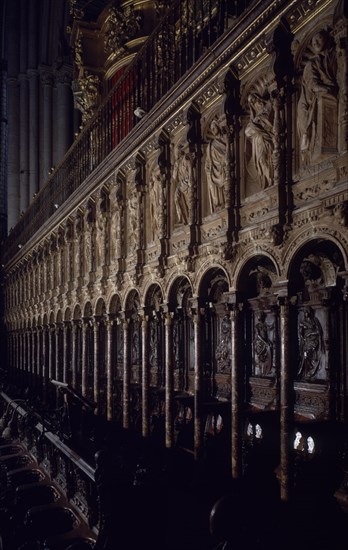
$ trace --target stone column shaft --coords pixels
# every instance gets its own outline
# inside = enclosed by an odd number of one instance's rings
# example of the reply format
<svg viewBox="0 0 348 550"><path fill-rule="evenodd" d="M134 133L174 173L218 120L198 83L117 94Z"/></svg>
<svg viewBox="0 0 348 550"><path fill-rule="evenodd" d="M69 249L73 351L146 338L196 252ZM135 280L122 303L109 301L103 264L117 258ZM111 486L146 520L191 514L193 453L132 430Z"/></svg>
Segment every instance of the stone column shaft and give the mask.
<svg viewBox="0 0 348 550"><path fill-rule="evenodd" d="M74 389L75 388L76 388L77 375L76 368L77 370L76 351L76 335L77 329L76 324L73 320L71 330L71 372L72 378L71 383Z"/></svg>
<svg viewBox="0 0 348 550"><path fill-rule="evenodd" d="M127 319L123 321L124 340L123 338L124 346L123 373L123 428L129 428L129 408L130 376L129 353L129 320Z"/></svg>
<svg viewBox="0 0 348 550"><path fill-rule="evenodd" d="M112 420L113 416L113 409L112 405L113 397L113 386L112 363L112 335L113 321L109 320L106 325L106 363L107 385L107 420Z"/></svg>
<svg viewBox="0 0 348 550"><path fill-rule="evenodd" d="M82 366L81 387L81 392L84 397L88 396L87 395L87 368L86 349L86 345L87 331L88 325L84 322L83 321L82 328L82 344L81 348L82 360Z"/></svg>
<svg viewBox="0 0 348 550"><path fill-rule="evenodd" d="M280 306L280 333L281 337L280 346L280 436L280 486L281 499L285 501L289 499L290 486L291 482L290 444L291 432L291 420L292 414L290 398L290 387L291 381L289 359L289 305L284 301Z"/></svg>
<svg viewBox="0 0 348 550"><path fill-rule="evenodd" d="M240 405L241 401L240 396L240 382L239 377L240 369L238 343L238 327L239 311L237 307L234 307L231 311L231 393L231 455L232 477L236 478L240 477L242 468L241 443L240 414Z"/></svg>
<svg viewBox="0 0 348 550"><path fill-rule="evenodd" d="M94 400L98 408L99 406L99 360L100 356L99 335L99 326L100 326L99 322L95 320L94 325L94 388L93 390Z"/></svg>
<svg viewBox="0 0 348 550"><path fill-rule="evenodd" d="M148 352L148 316L143 316L141 328L142 328L142 433L143 437L149 437L149 405L148 401L149 385L149 375Z"/></svg>
<svg viewBox="0 0 348 550"><path fill-rule="evenodd" d="M174 387L173 358L173 313L167 312L165 319L165 443L167 448L171 448L174 443L174 431L173 427L174 423L173 404Z"/></svg>
<svg viewBox="0 0 348 550"><path fill-rule="evenodd" d="M63 365L62 380L65 384L67 381L67 332L68 328L66 322L65 322L63 326Z"/></svg>
<svg viewBox="0 0 348 550"><path fill-rule="evenodd" d="M194 389L194 451L195 459L198 460L201 454L202 448L203 433L202 432L202 416L201 412L202 394L202 372L201 349L202 344L201 339L201 315L198 310L194 315L194 337L195 359L194 370L195 368Z"/></svg>

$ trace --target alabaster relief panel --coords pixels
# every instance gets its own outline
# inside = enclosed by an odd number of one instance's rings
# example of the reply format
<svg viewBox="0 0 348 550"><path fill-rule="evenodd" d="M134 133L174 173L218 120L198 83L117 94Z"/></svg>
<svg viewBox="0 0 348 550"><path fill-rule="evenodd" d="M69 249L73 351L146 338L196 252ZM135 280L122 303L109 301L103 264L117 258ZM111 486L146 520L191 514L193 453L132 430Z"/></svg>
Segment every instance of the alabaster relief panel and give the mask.
<svg viewBox="0 0 348 550"><path fill-rule="evenodd" d="M188 225L190 212L190 193L194 184L193 159L186 139L182 137L172 144L172 156L173 160L171 174L172 186L172 217L174 229Z"/></svg>
<svg viewBox="0 0 348 550"><path fill-rule="evenodd" d="M218 212L225 207L226 201L226 188L228 184L229 162L229 147L225 115L216 110L211 113L205 115L202 119L203 150L202 191L202 207L203 217Z"/></svg>
<svg viewBox="0 0 348 550"><path fill-rule="evenodd" d="M241 143L243 183L241 193L242 199L266 189L270 187L274 184L273 161L274 143L275 133L274 126L275 122L274 113L272 102L267 89L267 83L266 78L261 78L246 86L242 98L242 105L244 112L242 121Z"/></svg>
<svg viewBox="0 0 348 550"><path fill-rule="evenodd" d="M337 151L338 104L337 64L334 40L329 29L322 28L314 32L304 46L298 64L299 81L298 86L297 119L297 130L299 146L300 161L303 166L320 162Z"/></svg>
<svg viewBox="0 0 348 550"><path fill-rule="evenodd" d="M147 186L146 207L146 211L148 215L145 222L146 226L146 237L147 243L159 244L159 240L162 232L163 202L162 192L164 175L162 174L161 169L158 163L158 151L148 160L146 169L147 175Z"/></svg>
<svg viewBox="0 0 348 550"><path fill-rule="evenodd" d="M140 212L139 195L134 182L134 175L129 173L129 178L127 178L127 240L126 238L127 246L127 252L129 256L135 254L138 248L139 239L140 221Z"/></svg>

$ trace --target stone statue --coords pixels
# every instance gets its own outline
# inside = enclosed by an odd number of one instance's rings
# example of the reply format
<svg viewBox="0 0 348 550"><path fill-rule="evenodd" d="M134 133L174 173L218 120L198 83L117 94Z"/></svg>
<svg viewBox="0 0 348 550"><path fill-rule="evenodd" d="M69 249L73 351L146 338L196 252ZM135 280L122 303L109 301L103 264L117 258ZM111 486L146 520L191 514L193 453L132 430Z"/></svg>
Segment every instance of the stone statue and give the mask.
<svg viewBox="0 0 348 550"><path fill-rule="evenodd" d="M254 92L249 94L248 98L248 102L250 110L250 119L245 130L245 135L250 139L252 146L252 159L258 174L261 189L265 189L273 184L273 172L272 155L274 147L273 142L274 135L272 118L273 114L272 108L270 102L261 97L258 93Z"/></svg>
<svg viewBox="0 0 348 550"><path fill-rule="evenodd" d="M318 372L321 362L322 357L325 351L322 326L316 317L313 309L309 306L304 308L303 319L299 321L298 328L298 333L300 357L300 367L298 373L298 377L305 380L313 378Z"/></svg>
<svg viewBox="0 0 348 550"><path fill-rule="evenodd" d="M209 200L211 212L215 212L217 208L225 206L225 185L228 167L228 145L226 137L223 133L216 119L213 119L210 125L210 134L211 136L208 142L205 165L208 186Z"/></svg>
<svg viewBox="0 0 348 550"><path fill-rule="evenodd" d="M223 373L229 373L231 369L231 357L230 353L231 347L231 324L229 316L226 315L222 318L221 323L220 338L216 349L217 371Z"/></svg>
<svg viewBox="0 0 348 550"><path fill-rule="evenodd" d="M337 95L337 85L335 77L336 71L336 62L334 50L331 46L329 34L326 31L322 30L314 35L311 42L311 46L314 56L308 60L304 68L301 86L301 91L298 106L297 124L300 141L300 149L302 157L305 158L307 154L312 154L318 137L318 102L321 96L330 96L335 99Z"/></svg>
<svg viewBox="0 0 348 550"><path fill-rule="evenodd" d="M173 174L173 179L176 185L174 199L176 209L177 217L179 223L188 224L189 218L189 192L193 182L193 173L192 160L189 154L185 150L183 145L178 145L176 153L176 159L174 163Z"/></svg>
<svg viewBox="0 0 348 550"><path fill-rule="evenodd" d="M159 222L160 218L161 202L162 180L161 168L157 165L153 169L149 181L149 202L151 233L152 241L159 234L160 226Z"/></svg>
<svg viewBox="0 0 348 550"><path fill-rule="evenodd" d="M137 241L138 219L138 203L137 192L133 191L129 198L128 205L129 209L128 214L129 215L128 228L129 232L128 239L129 246L131 251L133 251L136 249Z"/></svg>
<svg viewBox="0 0 348 550"><path fill-rule="evenodd" d="M266 322L266 314L260 311L257 315L255 327L254 331L255 373L263 376L267 376L271 374L273 363L273 343L269 337L269 329L271 328Z"/></svg>

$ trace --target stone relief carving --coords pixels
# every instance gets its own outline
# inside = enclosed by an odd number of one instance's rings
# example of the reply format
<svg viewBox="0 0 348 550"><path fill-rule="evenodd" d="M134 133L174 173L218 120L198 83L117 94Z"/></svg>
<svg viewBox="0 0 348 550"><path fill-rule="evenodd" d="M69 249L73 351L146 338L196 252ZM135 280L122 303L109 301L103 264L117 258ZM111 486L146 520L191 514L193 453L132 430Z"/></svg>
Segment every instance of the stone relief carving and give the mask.
<svg viewBox="0 0 348 550"><path fill-rule="evenodd" d="M304 380L310 380L314 378L320 369L321 363L325 350L322 326L312 307L306 306L303 311L303 315L298 319L298 337L299 343L300 361L298 373L298 378Z"/></svg>
<svg viewBox="0 0 348 550"><path fill-rule="evenodd" d="M174 201L176 210L177 220L178 223L187 225L189 220L189 205L190 203L189 198L190 190L193 184L193 161L189 152L186 151L183 144L179 144L176 148L175 153L175 159L173 169L173 179L175 183Z"/></svg>
<svg viewBox="0 0 348 550"><path fill-rule="evenodd" d="M270 101L266 99L256 92L253 92L248 95L248 102L250 113L250 117L245 129L245 135L250 140L252 152L248 163L247 168L251 173L256 170L256 176L261 187L261 189L265 189L273 184L273 170L272 155L274 148L273 109Z"/></svg>
<svg viewBox="0 0 348 550"><path fill-rule="evenodd" d="M231 323L230 318L227 313L221 320L220 329L220 338L216 350L217 372L220 373L229 373L231 370Z"/></svg>
<svg viewBox="0 0 348 550"><path fill-rule="evenodd" d="M255 374L259 376L269 376L272 372L274 356L274 344L273 339L274 329L274 325L267 323L265 311L261 311L256 314L256 320L254 328L254 337L253 341L254 355L254 364Z"/></svg>
<svg viewBox="0 0 348 550"><path fill-rule="evenodd" d="M139 203L137 193L138 192L134 189L131 193L128 200L128 240L129 250L132 254L136 249L138 240L137 235L138 237L139 210Z"/></svg>
<svg viewBox="0 0 348 550"><path fill-rule="evenodd" d="M321 155L326 152L335 151L337 144L337 99L338 89L336 79L336 58L332 39L326 30L321 30L313 36L310 48L312 55L305 64L302 77L300 97L298 103L297 124L300 141L300 151L303 162L307 163L311 160L320 160Z"/></svg>
<svg viewBox="0 0 348 550"><path fill-rule="evenodd" d="M205 166L208 188L209 201L211 212L214 212L225 205L225 190L228 168L228 143L226 134L224 130L216 119L213 119L210 124L208 136L208 142L206 154Z"/></svg>
<svg viewBox="0 0 348 550"><path fill-rule="evenodd" d="M162 184L163 176L159 165L155 164L152 170L149 180L149 202L150 222L151 240L155 240L155 238L158 238L161 230L160 222L162 214L162 196L161 198L162 190Z"/></svg>

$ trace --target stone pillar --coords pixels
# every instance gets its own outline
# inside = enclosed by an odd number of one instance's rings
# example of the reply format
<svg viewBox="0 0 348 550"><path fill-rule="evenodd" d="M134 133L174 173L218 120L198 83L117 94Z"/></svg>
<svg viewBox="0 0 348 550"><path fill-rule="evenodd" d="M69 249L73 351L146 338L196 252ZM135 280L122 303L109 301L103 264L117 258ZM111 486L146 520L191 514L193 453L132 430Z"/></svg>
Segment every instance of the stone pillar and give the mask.
<svg viewBox="0 0 348 550"><path fill-rule="evenodd" d="M60 333L60 325L57 323L55 326L55 369L53 375L54 373L54 379L58 380L59 378L59 358L60 354L59 343L60 337L59 339Z"/></svg>
<svg viewBox="0 0 348 550"><path fill-rule="evenodd" d="M289 496L291 484L291 427L292 409L290 397L291 385L291 380L289 358L289 307L286 298L280 299L280 487L281 499L285 501L289 500Z"/></svg>
<svg viewBox="0 0 348 550"><path fill-rule="evenodd" d="M71 384L73 388L76 388L77 376L77 371L76 350L77 346L76 345L76 336L77 328L76 323L73 319L71 327L71 374L72 378L71 380Z"/></svg>
<svg viewBox="0 0 348 550"><path fill-rule="evenodd" d="M53 378L53 332L54 328L51 325L48 330L48 378L49 380Z"/></svg>
<svg viewBox="0 0 348 550"><path fill-rule="evenodd" d="M149 405L148 401L149 387L149 375L148 352L148 316L143 313L141 317L142 343L142 437L149 437Z"/></svg>
<svg viewBox="0 0 348 550"><path fill-rule="evenodd" d="M173 405L174 385L173 344L173 313L168 311L165 314L165 443L167 448L171 448L174 443L174 433L173 424L174 420Z"/></svg>
<svg viewBox="0 0 348 550"><path fill-rule="evenodd" d="M56 75L57 89L57 105L56 116L54 120L57 126L55 134L56 138L56 143L53 151L54 157L53 161L56 166L59 162L60 163L72 142L72 125L73 121L72 112L72 100L71 83L72 77L70 67L65 67L63 66Z"/></svg>
<svg viewBox="0 0 348 550"><path fill-rule="evenodd" d="M202 370L201 349L202 345L201 338L201 313L197 303L196 304L193 317L194 325L194 339L195 359L194 370L195 374L194 383L194 454L196 461L201 457L203 435L202 430L202 413L201 409L202 397Z"/></svg>
<svg viewBox="0 0 348 550"><path fill-rule="evenodd" d="M106 397L107 401L107 420L113 420L113 384L112 361L112 338L113 320L109 319L106 323L106 364L107 386L107 393Z"/></svg>
<svg viewBox="0 0 348 550"><path fill-rule="evenodd" d="M63 324L63 363L62 380L65 384L67 381L67 340L68 322L65 321Z"/></svg>
<svg viewBox="0 0 348 550"><path fill-rule="evenodd" d="M42 108L42 118L40 127L40 131L42 136L42 156L40 168L40 186L42 186L47 180L53 164L52 157L52 148L53 144L52 135L53 129L52 116L53 78L50 68L41 66L40 69L40 74L42 89L42 99L43 103Z"/></svg>
<svg viewBox="0 0 348 550"><path fill-rule="evenodd" d="M99 346L99 329L100 323L96 318L94 321L94 387L93 392L94 400L97 405L97 412L99 409L99 357L100 353Z"/></svg>
<svg viewBox="0 0 348 550"><path fill-rule="evenodd" d="M20 170L19 174L20 184L20 200L19 204L20 212L25 211L29 204L29 142L28 127L29 123L28 104L28 100L29 92L27 75L21 74L19 77L20 88L19 123L20 127L19 142L19 166Z"/></svg>
<svg viewBox="0 0 348 550"><path fill-rule="evenodd" d="M39 382L37 378L37 371L36 367L37 359L35 352L36 352L35 345L35 332L38 333L38 328L36 328L36 331L32 329L31 336L31 354L30 363L31 367L30 370L32 379L31 381L34 386L37 386Z"/></svg>
<svg viewBox="0 0 348 550"><path fill-rule="evenodd" d="M38 71L35 69L28 70L29 82L29 131L28 135L29 141L29 203L31 202L33 197L39 189L39 82Z"/></svg>
<svg viewBox="0 0 348 550"><path fill-rule="evenodd" d="M232 477L237 478L241 476L242 470L241 437L241 432L240 409L241 404L240 391L240 380L239 376L241 371L241 367L239 359L238 341L239 332L238 328L239 312L238 306L233 305L230 313L231 323L231 457Z"/></svg>
<svg viewBox="0 0 348 550"><path fill-rule="evenodd" d="M88 325L85 321L82 323L81 334L82 342L81 351L82 359L81 357L82 363L81 388L81 392L84 397L88 396L87 395L87 368L86 349L86 345L87 331Z"/></svg>
<svg viewBox="0 0 348 550"><path fill-rule="evenodd" d="M129 405L130 381L129 346L129 319L123 319L123 332L124 353L123 362L123 427L127 429L129 426Z"/></svg>
<svg viewBox="0 0 348 550"><path fill-rule="evenodd" d="M8 229L14 227L19 218L20 210L19 201L20 193L19 170L19 154L20 150L19 143L19 85L17 77L19 70L19 47L18 10L18 6L17 2L8 2L6 5L6 28L9 46L7 51L8 69L7 89L8 111L8 173L7 200L8 222ZM12 367L15 367L14 355L13 360Z"/></svg>

